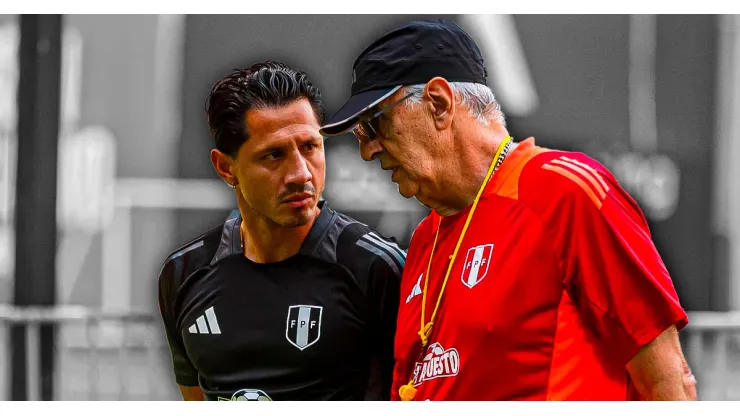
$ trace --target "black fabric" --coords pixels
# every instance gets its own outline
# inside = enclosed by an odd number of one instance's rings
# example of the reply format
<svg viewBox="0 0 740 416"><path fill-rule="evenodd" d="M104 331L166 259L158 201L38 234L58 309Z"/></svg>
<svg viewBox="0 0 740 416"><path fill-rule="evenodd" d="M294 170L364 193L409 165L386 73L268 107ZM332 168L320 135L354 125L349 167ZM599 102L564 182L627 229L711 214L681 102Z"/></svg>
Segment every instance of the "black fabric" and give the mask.
<svg viewBox="0 0 740 416"><path fill-rule="evenodd" d="M352 96L332 117L332 120L338 120L343 122L335 125L326 125L322 127L321 134L329 136L343 133L350 128L359 122L357 116L361 114L385 97L389 92L393 91L393 88L385 88L381 89L362 92Z"/></svg>
<svg viewBox="0 0 740 416"><path fill-rule="evenodd" d="M298 254L281 262L266 264L254 263L242 255L238 212L233 213L224 224L186 245L168 258L159 277L159 302L172 355L175 378L178 384L201 387L209 400L256 400L260 397L275 400L387 400L390 396L393 361L393 337L399 298L400 275L406 255L391 239L380 236L364 225L333 210L323 201L321 212ZM312 330L304 330L302 342L295 321L301 307L306 308ZM207 331L201 334L198 319ZM214 326L210 320L214 316L217 322ZM305 347L305 340L315 342Z"/></svg>
<svg viewBox="0 0 740 416"><path fill-rule="evenodd" d="M372 103L371 97L364 93L371 91L386 91L397 86L405 85L422 84L437 76L442 77L451 82L468 82L486 84L487 73L481 53L472 38L458 26L449 21L437 19L410 22L387 32L377 39L360 54L353 64L353 80L350 99L336 114L329 118L322 130L323 134L331 135L347 129L347 124L359 114L353 113L349 109L363 109Z"/></svg>

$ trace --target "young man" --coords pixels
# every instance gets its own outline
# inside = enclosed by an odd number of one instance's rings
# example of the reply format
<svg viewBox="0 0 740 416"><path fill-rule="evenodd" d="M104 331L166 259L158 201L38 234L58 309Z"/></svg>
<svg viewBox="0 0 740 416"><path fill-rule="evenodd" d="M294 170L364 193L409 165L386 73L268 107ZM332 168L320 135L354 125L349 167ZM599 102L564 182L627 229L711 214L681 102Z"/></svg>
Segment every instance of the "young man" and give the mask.
<svg viewBox="0 0 740 416"><path fill-rule="evenodd" d="M406 255L392 239L383 238L365 225L332 210L320 197L324 187L324 149L319 127L324 118L319 90L302 73L277 62L264 62L231 73L216 84L207 101L207 118L216 146L211 152L211 160L219 176L234 189L238 209L221 225L183 246L167 259L159 277L159 304L172 354L175 377L186 400L341 400L388 399L393 366L393 339L399 296L399 282Z"/></svg>
<svg viewBox="0 0 740 416"><path fill-rule="evenodd" d="M585 155L536 147L533 138L514 144L506 129L503 115L486 82L486 71L477 45L463 30L448 21L414 21L384 34L361 53L355 62L351 99L322 129L323 135L337 135L352 130L359 140L364 160L380 159L383 169L391 170L402 195L415 198L434 210L418 227L411 241L403 279L395 345L394 400L556 400L695 399L695 382L682 353L676 332L688 322L666 269L651 240L647 224L638 206L603 166Z"/></svg>

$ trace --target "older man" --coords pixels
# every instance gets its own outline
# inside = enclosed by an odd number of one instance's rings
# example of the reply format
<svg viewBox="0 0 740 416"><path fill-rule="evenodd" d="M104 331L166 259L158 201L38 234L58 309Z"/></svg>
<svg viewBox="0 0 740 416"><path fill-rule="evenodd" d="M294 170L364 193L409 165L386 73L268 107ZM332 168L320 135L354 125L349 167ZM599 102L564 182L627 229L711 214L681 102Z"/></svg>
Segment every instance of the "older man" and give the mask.
<svg viewBox="0 0 740 416"><path fill-rule="evenodd" d="M383 34L362 52L354 63L352 97L321 129L325 137L352 131L360 141L361 156L366 160L379 159L405 197L414 197L432 209L411 240L401 286L401 300L395 342L394 399L409 400L559 400L695 399L695 381L682 354L677 333L688 322L666 269L651 240L647 223L638 206L603 166L585 155L536 147L533 137L515 144L509 135L500 108L486 82L487 73L477 45L465 32L449 21L414 21Z"/></svg>

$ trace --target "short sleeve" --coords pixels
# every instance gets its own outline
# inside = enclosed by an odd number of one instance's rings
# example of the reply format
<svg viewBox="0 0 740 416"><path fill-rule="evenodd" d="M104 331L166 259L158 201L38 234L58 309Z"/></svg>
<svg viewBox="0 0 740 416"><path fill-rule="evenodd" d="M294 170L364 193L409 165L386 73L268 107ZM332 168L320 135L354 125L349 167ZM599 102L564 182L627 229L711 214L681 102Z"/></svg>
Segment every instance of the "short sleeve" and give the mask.
<svg viewBox="0 0 740 416"><path fill-rule="evenodd" d="M651 238L647 223L639 207L606 169L595 161L579 154L568 154L555 157L540 166L532 174L539 186L548 187L552 190L534 195L534 189L529 191L553 238L553 244L561 259L564 286L576 303L597 337L606 341L616 355L626 364L639 350L672 325L680 329L688 323L687 316L681 306L670 276Z"/></svg>
<svg viewBox="0 0 740 416"><path fill-rule="evenodd" d="M174 304L175 294L177 290L177 283L181 280L178 274L176 259L169 259L160 272L158 283L158 302L159 308L163 321L165 332L171 354L173 369L177 384L184 386L199 386L198 373L189 359L183 342L181 333L177 327L177 315L174 309Z"/></svg>

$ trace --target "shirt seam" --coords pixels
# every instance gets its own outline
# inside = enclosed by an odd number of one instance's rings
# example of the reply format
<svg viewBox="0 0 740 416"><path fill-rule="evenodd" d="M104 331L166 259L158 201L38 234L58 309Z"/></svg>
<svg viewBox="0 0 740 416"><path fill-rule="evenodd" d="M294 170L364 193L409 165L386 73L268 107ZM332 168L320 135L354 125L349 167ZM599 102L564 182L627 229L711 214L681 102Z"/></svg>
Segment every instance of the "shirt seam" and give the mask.
<svg viewBox="0 0 740 416"><path fill-rule="evenodd" d="M564 287L560 295L560 300L558 304L558 308L556 320L555 324L556 326L555 333L553 337L553 344L552 349L551 360L548 373L548 379L545 394L545 401L549 400L551 392L551 386L553 374L553 366L555 355L557 343L558 336L560 333L560 322L562 310L563 309L562 304L564 300L565 292L566 294Z"/></svg>

